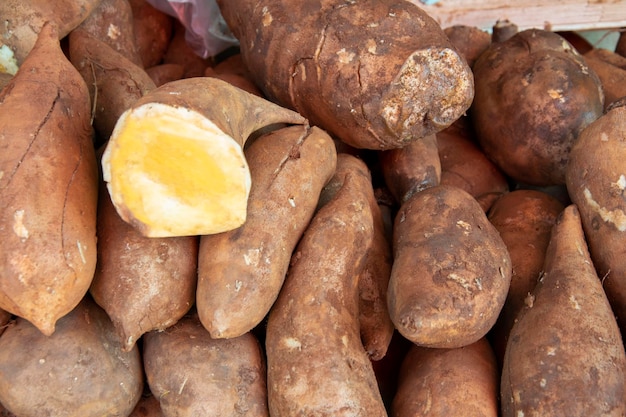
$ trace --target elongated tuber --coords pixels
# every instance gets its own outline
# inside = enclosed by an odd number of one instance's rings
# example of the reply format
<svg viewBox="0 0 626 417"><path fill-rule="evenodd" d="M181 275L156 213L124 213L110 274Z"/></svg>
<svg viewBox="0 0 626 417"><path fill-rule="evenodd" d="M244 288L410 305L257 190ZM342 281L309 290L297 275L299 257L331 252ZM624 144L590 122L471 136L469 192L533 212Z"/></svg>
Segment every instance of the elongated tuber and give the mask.
<svg viewBox="0 0 626 417"><path fill-rule="evenodd" d="M400 148L381 152L379 158L381 170L384 182L398 204L402 204L416 193L433 186L439 185L441 178L441 163L438 151L437 137L433 134L426 137L421 140Z"/></svg>
<svg viewBox="0 0 626 417"><path fill-rule="evenodd" d="M269 315L265 342L268 362L268 398L271 416L275 417L300 415L325 417L340 416L384 417L386 413L376 381L372 365L360 339L358 313L358 274L363 268L366 254L373 235L372 218L366 196L361 190L371 187L368 175L348 171L340 190L316 213L294 252L291 267L279 296Z"/></svg>
<svg viewBox="0 0 626 417"><path fill-rule="evenodd" d="M143 354L146 378L152 393L159 401L163 416L190 417L208 416L241 417L268 417L266 381L265 377L266 365L261 346L256 337L249 332L235 338L227 339L212 339L193 313L184 317L175 325L162 332L153 331L145 335Z"/></svg>
<svg viewBox="0 0 626 417"><path fill-rule="evenodd" d="M384 357L390 344L395 329L388 312L386 297L392 262L392 252L390 235L386 231L382 212L371 181L360 181L360 192L369 204L372 220L373 233L371 245L367 249L364 264L358 276L359 298L359 324L362 343L371 360L378 361ZM371 178L371 174L366 163L357 157L346 153L338 153L337 158L337 168L335 174L323 190L319 204L321 208L335 197L346 181L350 182L352 176L358 176Z"/></svg>
<svg viewBox="0 0 626 417"><path fill-rule="evenodd" d="M70 60L84 79L89 89L93 112L92 116L94 128L99 135L99 140L95 145L100 145L108 140L121 114L128 109L142 96L156 87L149 75L142 68L125 57L106 43L93 36L83 29L76 29L68 35L69 43L69 54Z"/></svg>
<svg viewBox="0 0 626 417"><path fill-rule="evenodd" d="M570 150L577 137L584 128L602 114L604 99L600 80L584 59L564 38L553 32L536 29L529 29L519 32L505 41L492 43L478 58L473 67L476 83L476 92L471 110L471 119L474 123L479 144L489 158L511 179L520 183L538 186L561 185L565 184L565 171Z"/></svg>
<svg viewBox="0 0 626 417"><path fill-rule="evenodd" d="M392 417L454 416L477 417L498 417L498 396L500 376L497 362L493 351L486 338L482 338L467 346L452 349L426 348L412 344L401 365L398 380L398 388L392 403Z"/></svg>
<svg viewBox="0 0 626 417"><path fill-rule="evenodd" d="M52 334L57 320L75 307L87 291L92 280L96 263L96 216L98 184L97 163L92 141L89 95L84 80L62 53L56 31L50 24L42 28L37 43L13 79L0 93L0 219L0 307L31 322L47 335Z"/></svg>
<svg viewBox="0 0 626 417"><path fill-rule="evenodd" d="M544 262L543 273L529 300L520 312L510 334L505 352L501 383L502 417L562 415L573 416L601 415L606 416L622 416L626 413L624 400L626 355L618 326L587 249L580 215L575 205L570 205L563 210L553 227Z"/></svg>
<svg viewBox="0 0 626 417"><path fill-rule="evenodd" d="M251 171L252 184L249 198L246 222L235 230L201 237L198 271L198 286L196 305L200 319L213 338L225 338L236 337L251 330L260 323L267 314L278 295L286 275L292 253L315 211L321 190L334 173L337 159L334 143L327 133L317 127L289 126L257 138L246 150L245 154Z"/></svg>
<svg viewBox="0 0 626 417"><path fill-rule="evenodd" d="M624 166L626 154L626 105L615 105L582 132L572 150L566 176L567 189L573 203L578 207L592 261L603 282L603 286L622 331L626 332L626 173Z"/></svg>
<svg viewBox="0 0 626 417"><path fill-rule="evenodd" d="M394 226L394 258L388 292L389 313L398 331L417 345L428 347L449 348L465 346L475 342L486 334L496 321L506 299L512 273L510 257L503 241L477 201L462 189L452 186L438 185L417 193L400 207Z"/></svg>
<svg viewBox="0 0 626 417"><path fill-rule="evenodd" d="M304 124L306 120L300 115L213 77L198 77L173 81L148 92L120 117L110 138L102 158L103 175L113 203L122 219L132 224L148 237L159 237L214 234L240 227L246 218L247 203L251 184L249 169L242 148L251 133L263 127L278 123Z"/></svg>
<svg viewBox="0 0 626 417"><path fill-rule="evenodd" d="M43 0L1 0L0 5L0 16L2 16L2 25L0 29L0 72L6 72L14 74L35 45L39 33L43 26L48 22L56 27L58 39L62 39L85 20L99 4L101 0L59 0L55 1Z"/></svg>
<svg viewBox="0 0 626 417"><path fill-rule="evenodd" d="M241 45L241 54L258 85L268 98L300 113L315 124L353 147L381 150L400 147L445 128L457 119L469 108L474 93L473 76L467 63L456 51L437 22L415 4L405 1L385 0L349 1L343 0L301 1L296 8L289 0L258 1L248 0L218 2L224 18Z"/></svg>
<svg viewBox="0 0 626 417"><path fill-rule="evenodd" d="M144 385L144 377L140 353L137 346L127 352L122 351L121 345L115 335L112 324L105 312L87 296L69 313L59 320L57 332L47 337L23 318L19 318L7 328L0 339L0 402L16 416L25 417L56 416L61 417L84 417L125 416L129 415L141 397Z"/></svg>
<svg viewBox="0 0 626 417"><path fill-rule="evenodd" d="M98 241L98 259L95 273L90 289L90 293L95 301L104 309L112 321L123 349L127 351L133 348L142 335L153 330L163 330L174 324L188 312L194 303L195 298L198 240L196 236L160 238L149 238L142 235L133 227L121 219L112 204L105 187L101 186L100 191L97 225Z"/></svg>

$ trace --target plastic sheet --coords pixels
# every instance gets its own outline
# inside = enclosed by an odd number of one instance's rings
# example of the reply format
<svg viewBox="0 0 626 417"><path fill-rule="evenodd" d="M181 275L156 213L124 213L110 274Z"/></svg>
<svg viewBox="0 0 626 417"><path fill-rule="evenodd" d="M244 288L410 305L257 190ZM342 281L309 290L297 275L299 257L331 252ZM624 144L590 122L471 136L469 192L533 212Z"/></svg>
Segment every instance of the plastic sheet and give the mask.
<svg viewBox="0 0 626 417"><path fill-rule="evenodd" d="M147 0L151 5L161 11L178 19L186 29L186 41L195 52L203 58L214 56L231 47L238 45L238 41L232 34L222 16L215 0Z"/></svg>

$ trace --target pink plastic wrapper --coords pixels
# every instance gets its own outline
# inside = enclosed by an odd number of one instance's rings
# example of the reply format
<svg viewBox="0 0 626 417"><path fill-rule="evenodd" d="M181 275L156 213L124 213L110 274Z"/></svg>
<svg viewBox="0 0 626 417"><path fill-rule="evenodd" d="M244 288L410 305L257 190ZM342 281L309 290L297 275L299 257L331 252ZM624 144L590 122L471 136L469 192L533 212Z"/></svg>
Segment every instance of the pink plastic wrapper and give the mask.
<svg viewBox="0 0 626 417"><path fill-rule="evenodd" d="M203 58L212 57L229 48L229 47L238 46L238 40L233 36L223 18L215 0L147 0L151 5L161 11L178 19L186 29L186 41L197 54Z"/></svg>

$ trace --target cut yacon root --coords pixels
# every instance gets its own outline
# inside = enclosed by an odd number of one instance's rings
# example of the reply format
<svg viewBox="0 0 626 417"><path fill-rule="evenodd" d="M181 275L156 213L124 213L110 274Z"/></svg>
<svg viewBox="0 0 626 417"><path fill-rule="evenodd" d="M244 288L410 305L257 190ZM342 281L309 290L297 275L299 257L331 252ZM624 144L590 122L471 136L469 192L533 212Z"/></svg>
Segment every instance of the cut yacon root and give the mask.
<svg viewBox="0 0 626 417"><path fill-rule="evenodd" d="M184 108L173 107L157 103L150 103L125 113L118 124L117 140L103 155L104 178L111 196L117 207L123 207L144 232L151 237L178 235L209 234L240 226L246 218L247 200L250 188L250 174L241 146L213 123L198 113ZM111 170L123 170L124 175L112 175Z"/></svg>
<svg viewBox="0 0 626 417"><path fill-rule="evenodd" d="M252 132L275 123L303 123L307 121L298 114L280 107L219 80L206 77L169 83L147 94L119 118L102 158L103 176L113 203L121 218L134 226L146 237L164 237L214 234L234 229L242 225L246 218L247 202L251 184L249 169L243 151L243 145Z"/></svg>

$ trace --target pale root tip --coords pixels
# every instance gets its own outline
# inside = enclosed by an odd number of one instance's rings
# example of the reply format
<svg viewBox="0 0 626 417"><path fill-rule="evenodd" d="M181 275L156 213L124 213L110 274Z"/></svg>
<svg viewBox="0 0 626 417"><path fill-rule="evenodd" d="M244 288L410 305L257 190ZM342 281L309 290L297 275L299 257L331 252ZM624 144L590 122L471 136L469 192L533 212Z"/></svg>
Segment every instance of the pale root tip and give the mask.
<svg viewBox="0 0 626 417"><path fill-rule="evenodd" d="M381 113L388 127L403 141L410 141L417 133L421 136L435 133L450 125L464 114L471 104L474 94L473 76L470 69L458 53L448 48L431 48L416 51L408 57L382 101Z"/></svg>

